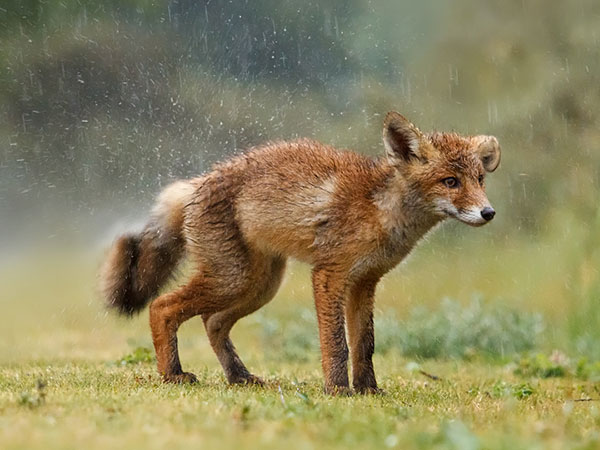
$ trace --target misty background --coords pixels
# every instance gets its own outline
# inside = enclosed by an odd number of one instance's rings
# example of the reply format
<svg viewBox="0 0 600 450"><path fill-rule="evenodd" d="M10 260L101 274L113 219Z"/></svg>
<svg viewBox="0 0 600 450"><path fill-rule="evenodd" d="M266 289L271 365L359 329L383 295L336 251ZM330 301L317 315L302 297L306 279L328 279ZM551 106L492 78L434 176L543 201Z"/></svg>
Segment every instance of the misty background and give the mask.
<svg viewBox="0 0 600 450"><path fill-rule="evenodd" d="M491 225L477 231L455 223L444 226L422 246L414 260L388 277L402 280L399 289L383 289L384 304L399 309L421 302L436 305L447 294L467 303L474 292L488 300L543 314L548 324L559 324L560 335L549 325L549 342L591 357L600 356L596 345L600 330L600 170L600 2L593 0L562 1L510 0L501 2L360 0L308 1L272 0L250 1L137 0L87 1L4 0L0 5L0 251L5 280L19 279L34 286L39 278L27 263L20 266L24 274L14 275L15 260L27 257L41 273L74 257L97 261L118 231L143 222L159 189L176 179L201 174L217 161L271 139L309 137L371 155L382 153L381 132L383 117L388 110L400 111L422 129L497 135L503 149L502 166L488 178L488 195L498 214ZM82 297L91 305L94 264L80 276L64 276L65 283L85 279ZM27 305L23 289L5 290L4 301ZM59 289L43 296L48 305L61 295ZM80 299L67 300L67 311ZM300 295L310 297L309 286Z"/></svg>

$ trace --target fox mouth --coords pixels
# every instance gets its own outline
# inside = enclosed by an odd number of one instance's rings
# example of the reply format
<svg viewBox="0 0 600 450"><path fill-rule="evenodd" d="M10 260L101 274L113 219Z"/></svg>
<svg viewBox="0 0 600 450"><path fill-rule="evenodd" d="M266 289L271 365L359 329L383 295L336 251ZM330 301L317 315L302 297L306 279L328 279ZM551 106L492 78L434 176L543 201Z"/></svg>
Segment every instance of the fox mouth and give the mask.
<svg viewBox="0 0 600 450"><path fill-rule="evenodd" d="M458 208L447 199L439 199L435 201L436 210L447 217L451 217L461 222L474 227L480 227L488 223L482 216L479 208Z"/></svg>
<svg viewBox="0 0 600 450"><path fill-rule="evenodd" d="M454 212L448 212L449 215L454 218L465 224L475 227L481 227L489 222L483 218L479 209L467 209L469 210L462 209L458 209Z"/></svg>

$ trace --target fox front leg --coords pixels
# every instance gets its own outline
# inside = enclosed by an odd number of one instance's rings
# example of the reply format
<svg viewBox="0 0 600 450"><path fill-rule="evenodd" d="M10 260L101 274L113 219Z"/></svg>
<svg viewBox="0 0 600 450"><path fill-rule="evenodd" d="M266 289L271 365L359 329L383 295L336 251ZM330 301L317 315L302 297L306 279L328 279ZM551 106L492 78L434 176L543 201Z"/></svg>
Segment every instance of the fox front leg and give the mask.
<svg viewBox="0 0 600 450"><path fill-rule="evenodd" d="M357 393L366 394L380 393L376 380L372 360L374 349L374 338L373 311L375 287L380 277L371 277L360 281L351 287L346 309L346 313L351 352L353 387Z"/></svg>
<svg viewBox="0 0 600 450"><path fill-rule="evenodd" d="M322 364L325 380L325 393L333 395L349 395L351 391L349 385L347 362L348 358L348 348L345 335L344 305L346 286L345 276L335 270L319 268L313 271L313 288L319 329Z"/></svg>

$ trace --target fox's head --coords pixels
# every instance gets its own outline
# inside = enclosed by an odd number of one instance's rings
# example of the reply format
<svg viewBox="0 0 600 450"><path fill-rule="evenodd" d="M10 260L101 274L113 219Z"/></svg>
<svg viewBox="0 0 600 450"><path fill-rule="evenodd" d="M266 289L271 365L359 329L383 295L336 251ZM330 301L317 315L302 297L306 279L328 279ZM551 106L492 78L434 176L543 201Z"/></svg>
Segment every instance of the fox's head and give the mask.
<svg viewBox="0 0 600 450"><path fill-rule="evenodd" d="M417 193L431 211L441 218L452 217L472 226L481 226L492 220L495 214L485 192L485 173L494 171L500 163L500 147L495 137L483 135L475 136L463 136L453 133L438 133L424 134L403 116L396 112L388 112L384 122L383 138L388 157L413 191Z"/></svg>

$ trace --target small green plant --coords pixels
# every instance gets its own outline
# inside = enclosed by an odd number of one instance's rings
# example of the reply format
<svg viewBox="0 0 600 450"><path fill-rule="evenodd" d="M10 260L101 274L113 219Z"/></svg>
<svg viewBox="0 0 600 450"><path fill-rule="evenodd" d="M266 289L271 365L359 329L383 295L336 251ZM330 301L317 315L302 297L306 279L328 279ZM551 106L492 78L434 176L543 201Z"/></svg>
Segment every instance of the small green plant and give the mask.
<svg viewBox="0 0 600 450"><path fill-rule="evenodd" d="M495 398L501 398L510 395L511 391L511 387L507 382L503 381L498 381L492 386L491 390L490 395Z"/></svg>
<svg viewBox="0 0 600 450"><path fill-rule="evenodd" d="M116 364L121 366L137 364L146 363L154 363L155 359L153 350L146 347L136 347L132 352L128 354L116 361Z"/></svg>
<svg viewBox="0 0 600 450"><path fill-rule="evenodd" d="M575 362L560 351L556 350L549 356L540 353L533 356L527 356L520 359L517 364L513 374L525 377L550 378L559 377L573 377L584 380L595 381L600 380L600 361L594 361L590 362L587 358L581 358Z"/></svg>
<svg viewBox="0 0 600 450"><path fill-rule="evenodd" d="M35 386L34 390L21 392L21 393L18 399L18 404L32 409L40 406L44 404L46 399L46 389L47 385L42 379L38 379Z"/></svg>
<svg viewBox="0 0 600 450"><path fill-rule="evenodd" d="M600 361L589 362L587 358L582 358L578 360L574 370L576 377L582 379L596 382L600 381Z"/></svg>
<svg viewBox="0 0 600 450"><path fill-rule="evenodd" d="M534 390L532 386L527 383L524 383L513 386L512 390L512 394L515 398L519 399L523 399L528 397L534 394Z"/></svg>
<svg viewBox="0 0 600 450"><path fill-rule="evenodd" d="M555 350L549 358L546 354L539 353L532 357L525 357L520 360L514 372L517 375L529 377L549 378L556 377L566 377L570 372L570 360L562 353Z"/></svg>
<svg viewBox="0 0 600 450"><path fill-rule="evenodd" d="M520 400L526 398L530 396L535 392L533 387L527 383L511 384L504 381L498 381L493 385L491 390L490 395L495 398L514 397Z"/></svg>

